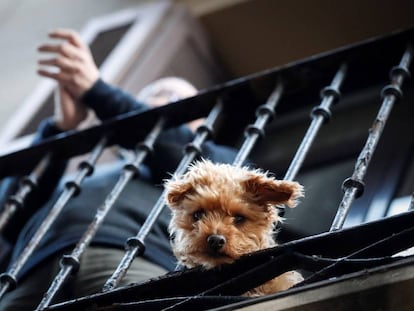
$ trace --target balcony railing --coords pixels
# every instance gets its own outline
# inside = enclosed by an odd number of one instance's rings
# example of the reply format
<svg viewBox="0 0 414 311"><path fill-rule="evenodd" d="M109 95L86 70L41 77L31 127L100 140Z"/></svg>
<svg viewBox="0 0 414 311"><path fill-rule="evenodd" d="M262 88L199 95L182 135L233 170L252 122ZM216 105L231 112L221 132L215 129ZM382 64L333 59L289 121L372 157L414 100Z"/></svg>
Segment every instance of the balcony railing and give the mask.
<svg viewBox="0 0 414 311"><path fill-rule="evenodd" d="M26 175L17 193L10 197L0 216L0 229L13 220L13 214L25 205L27 194L36 190L35 186L48 162L56 155L69 159L90 152L89 158L80 164L77 174L67 185L35 235L16 261L0 277L0 297L17 285L20 271L50 226L69 200L81 189L84 178L99 167L96 162L104 148L124 143L127 135L136 134L135 158L120 171L119 179L96 214L89 227L71 253L62 258L61 269L45 295L39 302L38 311L48 307L52 310L85 310L94 306L98 310L117 302L127 310L127 304L137 308L178 310L192 308L202 310L226 306L230 303L251 304L256 300L239 295L284 272L294 269L304 270L306 276L305 281L294 288L274 296L274 298L308 290L321 283L332 283L383 267L412 264L412 257L393 256L413 246L414 216L413 212L343 229L348 214L358 197L363 198L372 159L397 101L413 115L413 84L409 81L413 52L414 30L406 30L320 55L298 62L225 83L202 92L197 96L169 105L141 113L131 113L110 120L100 125L78 132L72 132L51 138L39 144L0 157L0 176ZM370 124L361 124L350 117L347 121L349 132L354 127L363 126L367 134L361 148L357 142L335 157L326 155L326 162L333 161L342 155L349 157L348 151L355 156L353 173L343 183L344 193L340 202L330 228L327 232L287 242L275 248L248 255L231 265L207 271L196 269L174 273L131 287L118 289L119 284L135 257L144 255L146 237L166 204L162 194L137 234L127 240L124 258L103 287L102 293L50 307L55 296L72 272L77 270L81 257L125 186L135 176L161 131L206 116L205 124L199 128L193 142L185 148L183 157L175 173L181 175L196 157L201 146L208 137L213 137L216 141L240 149L232 165L239 166L250 156L263 166L267 163L260 151L270 155L276 150L283 150L285 146L277 144L265 134L277 135L278 120L284 120L285 124L294 124L304 110L311 113L311 121L303 133L284 175L284 179L291 180L299 178L301 173L315 166L308 162L309 157L313 157L313 163L319 162L311 153L326 123L335 124L335 117L344 110L335 108L346 104L358 115L360 106L365 108L363 95L379 88L376 97L378 108ZM400 134L407 144L411 143L413 123L406 126L412 130ZM401 181L409 170L407 165L398 176L389 176ZM343 133L336 132L330 137L339 142ZM411 158L413 152L408 148L407 158ZM371 204L366 210L376 207ZM304 202L313 198L305 197ZM406 210L413 208L407 205Z"/></svg>

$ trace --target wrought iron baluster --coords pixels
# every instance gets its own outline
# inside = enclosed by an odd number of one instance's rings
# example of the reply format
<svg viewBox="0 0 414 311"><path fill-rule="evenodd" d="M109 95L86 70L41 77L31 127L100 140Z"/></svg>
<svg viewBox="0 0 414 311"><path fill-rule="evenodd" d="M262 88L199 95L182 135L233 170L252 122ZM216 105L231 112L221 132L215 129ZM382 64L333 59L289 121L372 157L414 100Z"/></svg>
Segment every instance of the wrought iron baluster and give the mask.
<svg viewBox="0 0 414 311"><path fill-rule="evenodd" d="M322 100L319 106L312 109L311 115L312 121L286 173L283 179L291 181L296 178L296 176L303 163L306 156L318 132L323 124L329 121L331 114L330 107L338 101L341 95L340 88L346 76L347 66L346 64L342 64L335 75L330 85L322 89L321 94Z"/></svg>
<svg viewBox="0 0 414 311"><path fill-rule="evenodd" d="M363 180L369 165L371 159L391 111L395 102L402 97L401 87L405 79L410 76L409 68L413 55L413 49L411 43L407 48L403 55L399 65L393 68L390 73L391 83L385 87L382 91L383 102L370 130L367 140L356 162L354 171L351 177L345 180L343 184L344 194L343 198L339 206L333 222L331 226L330 231L338 230L342 228L349 210L354 200L363 194L364 188L364 184Z"/></svg>
<svg viewBox="0 0 414 311"><path fill-rule="evenodd" d="M111 290L118 286L130 267L135 257L143 255L145 248L145 243L144 241L165 206L165 189L152 209L136 236L129 238L126 242L126 252L117 268L109 279L105 283L102 290L104 292ZM222 110L222 101L218 100L217 104L213 108L204 122L197 130L197 134L192 143L188 144L185 148L185 154L183 158L180 162L174 174L177 176L184 174L190 164L201 151L201 144L211 135L213 126Z"/></svg>
<svg viewBox="0 0 414 311"><path fill-rule="evenodd" d="M17 190L16 194L11 196L6 202L4 211L0 214L0 232L2 232L12 217L18 209L23 207L25 200L30 193L36 188L38 181L44 173L49 163L51 158L51 154L46 154L40 161L33 171L27 176L23 177L18 190Z"/></svg>
<svg viewBox="0 0 414 311"><path fill-rule="evenodd" d="M36 310L42 310L48 306L58 291L70 275L78 270L80 258L94 237L108 213L130 180L139 173L139 166L151 150L155 141L163 129L165 122L165 118L160 118L155 125L142 144L137 145L138 150L133 162L124 166L122 173L116 184L107 197L102 205L98 207L97 211L93 220L86 231L84 233L70 255L64 255L61 260L61 269L53 281L48 290L44 295Z"/></svg>
<svg viewBox="0 0 414 311"><path fill-rule="evenodd" d="M82 161L79 166L79 171L73 180L66 183L65 188L45 218L40 225L38 229L23 250L17 259L13 264L7 273L0 275L0 299L3 297L4 293L16 286L17 277L22 268L47 232L62 210L72 197L76 196L81 190L80 186L86 176L88 176L92 174L95 164L102 152L107 142L107 138L103 137L98 143L86 161Z"/></svg>
<svg viewBox="0 0 414 311"><path fill-rule="evenodd" d="M330 120L331 116L331 112L330 110L332 105L337 103L341 95L340 88L346 76L347 68L347 64L342 64L336 73L330 85L322 89L321 94L322 100L319 106L312 108L311 115L312 121L296 152L284 177L284 180L292 181L296 178L297 174L303 163L322 125ZM283 216L285 212L285 206L279 206L279 215Z"/></svg>
<svg viewBox="0 0 414 311"><path fill-rule="evenodd" d="M246 138L235 159L233 162L233 166L239 167L243 164L252 150L256 143L260 137L264 136L264 128L265 126L273 115L276 107L279 102L283 92L283 84L279 82L269 97L266 103L262 105L257 108L256 113L257 118L254 124L247 126L245 133Z"/></svg>

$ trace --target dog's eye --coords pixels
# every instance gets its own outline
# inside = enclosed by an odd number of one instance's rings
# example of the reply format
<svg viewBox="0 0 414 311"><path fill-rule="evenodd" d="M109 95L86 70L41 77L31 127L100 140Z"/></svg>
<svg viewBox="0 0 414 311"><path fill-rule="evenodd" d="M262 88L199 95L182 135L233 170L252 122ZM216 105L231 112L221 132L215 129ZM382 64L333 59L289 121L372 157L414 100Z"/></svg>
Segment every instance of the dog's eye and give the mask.
<svg viewBox="0 0 414 311"><path fill-rule="evenodd" d="M198 221L199 220L205 215L205 211L203 210L197 210L199 211L195 211L192 215L194 221Z"/></svg>
<svg viewBox="0 0 414 311"><path fill-rule="evenodd" d="M234 222L235 224L239 224L243 223L246 219L243 215L238 215L234 216Z"/></svg>

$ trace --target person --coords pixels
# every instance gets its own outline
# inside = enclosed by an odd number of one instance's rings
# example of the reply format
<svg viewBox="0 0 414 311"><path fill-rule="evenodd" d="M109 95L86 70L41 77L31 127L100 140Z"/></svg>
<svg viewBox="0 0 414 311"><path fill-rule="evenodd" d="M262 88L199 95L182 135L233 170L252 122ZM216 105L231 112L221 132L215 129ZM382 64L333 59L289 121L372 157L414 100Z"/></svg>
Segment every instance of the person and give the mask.
<svg viewBox="0 0 414 311"><path fill-rule="evenodd" d="M39 75L56 80L60 96L59 104L56 108L54 116L41 122L34 143L56 134L76 129L86 117L88 109L92 109L98 118L104 121L120 114L132 111L142 111L196 94L196 89L186 81L175 77L170 77L158 80L144 88L136 98L102 80L89 48L72 29L58 29L51 32L48 36L62 40L57 43L42 44L39 48L40 53L48 53L49 57L38 61L41 67L38 71ZM108 214L89 247L82 256L79 271L68 280L58 294L54 302L67 300L101 291L103 285L118 265L124 254L124 244L127 238L135 235L161 193L163 180L172 174L182 157L183 147L194 139L196 127L200 124L200 119L187 124L166 130L161 133L154 146L155 152L143 163L141 176L129 183ZM63 254L69 254L87 228L94 216L97 207L104 202L106 196L115 184L125 162L120 160L99 166L91 176L85 179L80 195L70 200L18 276L18 287L6 294L0 303L0 310L30 310L36 307L49 287L59 269L59 261ZM68 177L61 178L67 166L67 161L57 158L52 163L45 174L39 182L40 186L36 196L28 200L24 217L28 219L19 232L14 247L10 263L16 259L56 200ZM167 228L170 216L166 208L147 237L145 254L135 259L121 285L144 280L161 275L174 269L176 263L170 248ZM237 154L232 148L216 144L210 140L203 143L201 156L216 162L231 163ZM129 135L127 145L136 145L134 136ZM48 186L57 184L56 189L48 189Z"/></svg>

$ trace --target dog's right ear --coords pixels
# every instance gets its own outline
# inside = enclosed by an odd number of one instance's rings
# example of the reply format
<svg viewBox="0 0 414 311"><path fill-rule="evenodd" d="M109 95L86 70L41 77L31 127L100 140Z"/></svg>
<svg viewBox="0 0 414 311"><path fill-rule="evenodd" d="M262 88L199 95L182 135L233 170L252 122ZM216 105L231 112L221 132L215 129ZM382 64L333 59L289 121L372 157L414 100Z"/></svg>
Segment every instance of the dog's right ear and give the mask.
<svg viewBox="0 0 414 311"><path fill-rule="evenodd" d="M249 177L243 183L246 193L250 199L258 204L286 205L292 208L296 206L297 202L297 199L303 196L303 186L296 182L283 180L277 180L273 178L265 176L264 174L251 173Z"/></svg>
<svg viewBox="0 0 414 311"><path fill-rule="evenodd" d="M176 208L180 207L181 203L188 194L192 193L194 189L191 183L190 182L186 182L182 180L170 180L165 183L166 194L166 198L167 202L171 209L172 208Z"/></svg>

